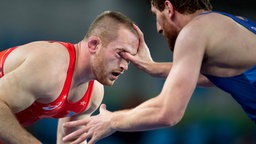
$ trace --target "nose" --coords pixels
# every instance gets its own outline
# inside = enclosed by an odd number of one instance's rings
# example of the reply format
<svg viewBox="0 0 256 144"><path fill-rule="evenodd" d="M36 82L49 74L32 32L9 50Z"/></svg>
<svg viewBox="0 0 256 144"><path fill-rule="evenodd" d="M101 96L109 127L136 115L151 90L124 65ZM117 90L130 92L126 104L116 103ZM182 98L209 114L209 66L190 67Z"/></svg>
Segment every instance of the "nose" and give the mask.
<svg viewBox="0 0 256 144"><path fill-rule="evenodd" d="M163 32L162 28L157 21L156 25L158 34L159 33L162 34Z"/></svg>
<svg viewBox="0 0 256 144"><path fill-rule="evenodd" d="M123 70L128 70L128 67L130 62L124 59L122 59L120 63L120 68Z"/></svg>

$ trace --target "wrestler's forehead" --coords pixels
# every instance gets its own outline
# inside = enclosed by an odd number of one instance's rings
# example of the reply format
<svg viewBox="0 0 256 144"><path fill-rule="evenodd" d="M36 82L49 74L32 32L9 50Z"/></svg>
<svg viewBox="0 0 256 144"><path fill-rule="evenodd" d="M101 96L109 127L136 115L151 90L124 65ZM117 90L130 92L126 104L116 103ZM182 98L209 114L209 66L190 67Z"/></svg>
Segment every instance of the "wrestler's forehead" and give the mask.
<svg viewBox="0 0 256 144"><path fill-rule="evenodd" d="M135 55L137 53L139 42L138 36L127 29L121 29L119 32L119 36L117 42L118 44L119 42L120 47L118 48L120 48L124 51L128 52L133 55Z"/></svg>

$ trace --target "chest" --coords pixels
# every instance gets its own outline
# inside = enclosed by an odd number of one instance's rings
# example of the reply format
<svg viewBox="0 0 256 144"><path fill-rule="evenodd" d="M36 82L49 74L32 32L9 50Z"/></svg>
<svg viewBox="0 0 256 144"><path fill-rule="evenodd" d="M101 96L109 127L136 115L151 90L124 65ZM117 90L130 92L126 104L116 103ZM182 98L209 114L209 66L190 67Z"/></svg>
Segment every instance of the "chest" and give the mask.
<svg viewBox="0 0 256 144"><path fill-rule="evenodd" d="M65 84L61 92L55 100L49 103L40 103L36 102L35 104L37 104L44 112L42 113L48 113L47 115L52 112L55 115L52 117L58 118L68 116L72 116L72 115L80 113L86 110L87 109L90 102L91 97L93 89L93 81L91 81L91 82L77 86L78 87L70 87L66 85Z"/></svg>
<svg viewBox="0 0 256 144"><path fill-rule="evenodd" d="M31 106L22 111L18 113L16 113L16 116L20 123L24 125L28 125L33 123L40 119L45 118L61 118L69 116L74 116L72 115L78 114L84 111L88 108L92 94L93 89L94 81L90 81L85 92L82 97L77 101L70 101L68 98L69 93L64 90L61 93L53 102L47 103L34 102ZM69 94L71 94L76 92L72 92ZM80 97L79 95L77 98Z"/></svg>

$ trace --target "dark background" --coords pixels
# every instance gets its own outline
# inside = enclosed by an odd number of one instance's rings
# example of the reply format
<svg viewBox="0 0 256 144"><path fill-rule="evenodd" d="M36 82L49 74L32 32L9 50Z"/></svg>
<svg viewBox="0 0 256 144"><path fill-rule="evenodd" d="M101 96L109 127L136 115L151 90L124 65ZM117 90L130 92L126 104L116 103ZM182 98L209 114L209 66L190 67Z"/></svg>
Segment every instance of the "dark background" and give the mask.
<svg viewBox="0 0 256 144"><path fill-rule="evenodd" d="M86 32L89 25L96 16L105 10L114 10L122 12L136 22L144 33L146 41L151 51L152 56L155 61L172 61L172 56L163 37L156 32L155 23L155 18L150 12L149 6L146 4L146 0L47 0L27 0L23 1L19 0L1 0L0 5L0 46L1 50L10 47L38 40L57 40L75 43L81 40ZM118 132L107 138L99 142L99 144L256 144L256 126L245 114L240 107L231 97L231 96L216 88L197 88L191 99L183 119L179 124L171 128L162 129L145 132L124 133ZM125 108L130 108L137 105L143 101L155 96L159 93L164 82L164 79L151 77L141 71L137 70L134 66L130 65L129 70L111 87L105 87L105 96L103 102L107 104L109 110L113 111ZM223 11L244 16L256 21L256 11L255 0L212 0L215 11ZM57 121L53 119L43 119L28 129L43 142L47 144L54 144L56 137L56 129Z"/></svg>

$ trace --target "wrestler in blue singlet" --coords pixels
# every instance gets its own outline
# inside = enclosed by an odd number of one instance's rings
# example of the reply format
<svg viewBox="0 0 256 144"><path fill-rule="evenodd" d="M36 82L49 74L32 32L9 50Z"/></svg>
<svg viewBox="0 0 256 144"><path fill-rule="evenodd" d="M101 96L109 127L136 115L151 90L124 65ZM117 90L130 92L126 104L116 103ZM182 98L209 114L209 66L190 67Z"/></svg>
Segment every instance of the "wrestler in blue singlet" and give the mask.
<svg viewBox="0 0 256 144"><path fill-rule="evenodd" d="M243 73L237 76L229 77L218 77L204 74L208 79L218 87L223 90L231 94L234 99L241 105L243 109L250 118L251 119L256 123L256 66L254 66L247 70ZM227 16L231 18L235 21L243 26L255 34L256 34L256 23L253 22L246 18L242 19L239 18L233 15L221 12L215 12L226 16ZM208 12L206 13L202 13L205 14L210 13L212 12Z"/></svg>

